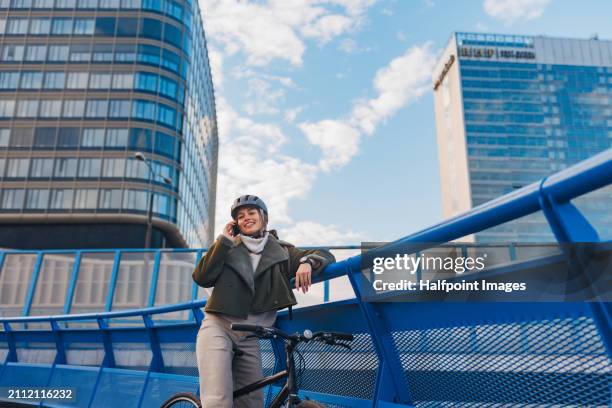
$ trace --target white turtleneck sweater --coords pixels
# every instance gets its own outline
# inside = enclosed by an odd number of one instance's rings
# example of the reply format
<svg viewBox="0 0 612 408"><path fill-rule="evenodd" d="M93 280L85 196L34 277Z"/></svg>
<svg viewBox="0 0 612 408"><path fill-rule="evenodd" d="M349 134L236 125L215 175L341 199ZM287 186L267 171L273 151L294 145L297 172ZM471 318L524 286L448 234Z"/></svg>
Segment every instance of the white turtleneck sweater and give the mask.
<svg viewBox="0 0 612 408"><path fill-rule="evenodd" d="M240 234L240 238L242 243L246 246L249 251L253 272L255 272L259 263L263 250L268 240L269 234L267 230L262 238L255 238L248 236Z"/></svg>

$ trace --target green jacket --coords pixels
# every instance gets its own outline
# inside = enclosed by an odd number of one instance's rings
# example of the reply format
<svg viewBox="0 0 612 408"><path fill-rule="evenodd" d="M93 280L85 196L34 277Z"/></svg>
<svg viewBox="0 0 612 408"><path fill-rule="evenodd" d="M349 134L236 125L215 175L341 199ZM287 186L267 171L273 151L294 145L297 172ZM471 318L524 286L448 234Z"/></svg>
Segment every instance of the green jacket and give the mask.
<svg viewBox="0 0 612 408"><path fill-rule="evenodd" d="M236 244L222 234L209 249L206 254L199 262L192 275L195 282L202 287L214 287L213 292L206 304L205 311L221 313L246 319L249 313L259 313L280 309L297 304L295 297L290 287L290 279L295 276L302 257L308 257L314 261L312 275L316 276L329 264L335 262L334 256L328 250L301 250L286 242L279 240L272 231L265 246L256 271L253 271L248 249L240 242Z"/></svg>

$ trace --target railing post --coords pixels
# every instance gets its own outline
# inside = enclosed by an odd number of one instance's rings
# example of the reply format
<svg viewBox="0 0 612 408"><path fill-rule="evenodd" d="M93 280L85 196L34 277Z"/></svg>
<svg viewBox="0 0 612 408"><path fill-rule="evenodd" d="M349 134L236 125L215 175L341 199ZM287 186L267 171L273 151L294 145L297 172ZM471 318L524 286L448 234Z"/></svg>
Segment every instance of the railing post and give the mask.
<svg viewBox="0 0 612 408"><path fill-rule="evenodd" d="M64 306L64 314L69 314L72 306L72 302L74 295L76 284L78 278L78 274L80 267L81 256L82 252L78 250L75 257L72 274L69 283L66 299Z"/></svg>
<svg viewBox="0 0 612 408"><path fill-rule="evenodd" d="M114 260L113 267L108 289L108 292L105 305L105 311L110 311L112 307L112 303L115 291L118 275L119 266L120 262L121 252L120 250L116 250Z"/></svg>
<svg viewBox="0 0 612 408"><path fill-rule="evenodd" d="M374 407L378 405L378 401L385 401L406 404L412 404L412 399L405 383L405 377L403 369L392 338L388 329L382 320L382 317L371 302L363 302L361 285L358 279L360 278L360 271L353 271L349 265L347 273L351 284L355 293L359 307L364 317L374 344L375 350L379 360L379 365L373 403Z"/></svg>
<svg viewBox="0 0 612 408"><path fill-rule="evenodd" d="M5 363L10 362L17 362L18 360L14 335L11 325L7 322L3 322L4 330L7 335L7 341L9 350L5 359Z"/></svg>
<svg viewBox="0 0 612 408"><path fill-rule="evenodd" d="M38 251L37 258L35 263L31 281L24 304L22 315L25 316L29 315L33 298L37 283L40 270L42 263L43 255L43 251Z"/></svg>
<svg viewBox="0 0 612 408"><path fill-rule="evenodd" d="M161 251L158 249L155 254L153 271L152 272L150 287L148 296L147 307L151 307L154 305L156 293L159 274L160 263L161 257Z"/></svg>
<svg viewBox="0 0 612 408"><path fill-rule="evenodd" d="M103 317L98 317L97 320L99 329L101 333L103 342L103 346L105 351L105 355L104 359L102 363L102 367L114 367L115 365L114 351L113 350L112 341L109 333L108 332L108 326Z"/></svg>
<svg viewBox="0 0 612 408"><path fill-rule="evenodd" d="M569 202L557 203L554 198L546 192L545 187L546 178L540 184L539 194L539 202L542 210L557 240L560 243L562 251L567 252L566 244L595 243L600 242L599 236L594 228L584 216L574 205ZM612 356L612 303L597 299L596 301L588 302L593 314L595 324L601 336L607 352L608 356ZM583 273L585 268L584 260L578 257L580 272ZM585 277L590 281L586 284L593 284L590 276ZM596 298L599 293L594 293Z"/></svg>
<svg viewBox="0 0 612 408"><path fill-rule="evenodd" d="M56 345L56 356L53 364L66 364L66 356L65 347L63 343L62 337L61 330L56 321L52 320L51 319L50 324L52 330Z"/></svg>
<svg viewBox="0 0 612 408"><path fill-rule="evenodd" d="M161 348L154 324L149 314L144 314L143 319L145 326L147 330L150 342L152 354L152 358L149 369L158 372L163 372L164 370L163 354L162 353Z"/></svg>

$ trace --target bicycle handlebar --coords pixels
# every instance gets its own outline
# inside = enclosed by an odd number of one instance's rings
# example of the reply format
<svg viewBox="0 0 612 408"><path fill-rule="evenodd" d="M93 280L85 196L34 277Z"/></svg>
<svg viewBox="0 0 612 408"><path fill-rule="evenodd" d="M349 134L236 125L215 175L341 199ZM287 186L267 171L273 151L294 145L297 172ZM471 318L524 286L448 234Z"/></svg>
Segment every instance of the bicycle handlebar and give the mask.
<svg viewBox="0 0 612 408"><path fill-rule="evenodd" d="M236 331L243 331L252 332L256 334L265 334L278 335L286 339L313 340L320 337L327 338L325 337L330 337L334 340L351 341L355 340L353 334L340 332L319 332L313 333L308 337L301 335L296 336L294 335L290 335L274 327L265 327L257 325L233 323L230 328Z"/></svg>

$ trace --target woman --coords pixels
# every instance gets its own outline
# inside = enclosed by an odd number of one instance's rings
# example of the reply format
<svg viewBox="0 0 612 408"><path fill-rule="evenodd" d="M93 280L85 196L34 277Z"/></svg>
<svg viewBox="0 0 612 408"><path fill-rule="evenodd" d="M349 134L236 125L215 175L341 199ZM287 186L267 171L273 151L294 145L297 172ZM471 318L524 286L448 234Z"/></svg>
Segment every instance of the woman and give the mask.
<svg viewBox="0 0 612 408"><path fill-rule="evenodd" d="M311 278L336 259L326 250L301 250L286 242L279 240L274 230L267 231L268 216L267 207L261 199L252 195L244 195L235 200L231 209L232 222L227 223L223 231L194 270L193 279L202 287L215 287L205 307L205 316L197 337L196 348L198 368L200 375L200 393L203 408L263 407L263 391L259 390L233 401L232 391L262 378L261 355L257 338L246 338L250 333L231 331L230 324L239 323L273 326L276 318L277 310L292 306L297 303L290 286L290 279L295 277L295 287L306 293L311 285ZM241 350L241 355L234 355L234 350Z"/></svg>

